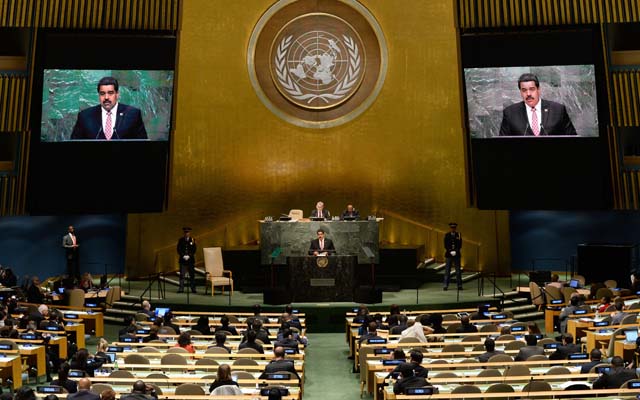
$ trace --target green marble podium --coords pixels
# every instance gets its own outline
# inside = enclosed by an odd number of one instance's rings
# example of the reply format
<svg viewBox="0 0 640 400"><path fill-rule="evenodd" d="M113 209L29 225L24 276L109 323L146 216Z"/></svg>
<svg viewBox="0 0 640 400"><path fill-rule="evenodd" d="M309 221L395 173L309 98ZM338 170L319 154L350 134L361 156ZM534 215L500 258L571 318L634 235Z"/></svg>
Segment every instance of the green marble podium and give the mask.
<svg viewBox="0 0 640 400"><path fill-rule="evenodd" d="M260 222L260 236L261 264L287 265L287 257L300 257L307 256L311 241L317 237L316 232L320 228L324 230L327 238L331 239L335 246L337 255L348 255L357 256L358 264L379 263L379 220L347 221L286 221ZM372 251L373 261L365 252L365 247Z"/></svg>
<svg viewBox="0 0 640 400"><path fill-rule="evenodd" d="M325 257L305 256L297 257L288 257L289 281L289 289L293 302L318 302L353 301L354 291L354 279L356 256L331 256Z"/></svg>

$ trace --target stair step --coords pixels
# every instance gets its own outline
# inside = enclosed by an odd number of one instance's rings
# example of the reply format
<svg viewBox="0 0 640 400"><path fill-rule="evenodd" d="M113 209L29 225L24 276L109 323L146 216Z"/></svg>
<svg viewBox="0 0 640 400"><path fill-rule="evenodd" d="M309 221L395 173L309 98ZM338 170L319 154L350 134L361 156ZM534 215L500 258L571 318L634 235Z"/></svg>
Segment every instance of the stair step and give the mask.
<svg viewBox="0 0 640 400"><path fill-rule="evenodd" d="M504 312L505 311L510 311L514 313L514 314L525 311L537 310L537 307L533 305L529 304L527 305L511 306L507 306L503 307Z"/></svg>
<svg viewBox="0 0 640 400"><path fill-rule="evenodd" d="M468 282L472 280L478 279L480 275L480 273L476 272L475 273L463 274L462 279L463 282Z"/></svg>
<svg viewBox="0 0 640 400"><path fill-rule="evenodd" d="M435 264L435 262L432 267L429 268L436 271L440 271L445 269L446 263Z"/></svg>
<svg viewBox="0 0 640 400"><path fill-rule="evenodd" d="M520 321L526 320L530 320L543 319L544 317L544 312L540 311L534 311L536 312L531 312L527 313L514 315L514 319L516 319Z"/></svg>

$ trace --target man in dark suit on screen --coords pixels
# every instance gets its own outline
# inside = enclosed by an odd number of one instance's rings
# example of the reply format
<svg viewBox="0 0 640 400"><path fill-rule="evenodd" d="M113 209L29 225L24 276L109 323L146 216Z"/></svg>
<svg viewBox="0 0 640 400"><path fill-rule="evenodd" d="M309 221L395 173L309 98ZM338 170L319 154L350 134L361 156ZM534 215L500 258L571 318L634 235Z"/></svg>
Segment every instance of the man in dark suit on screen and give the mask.
<svg viewBox="0 0 640 400"><path fill-rule="evenodd" d="M318 201L316 205L316 207L310 214L310 218L323 218L326 220L331 218L330 212L324 208L324 204L322 201Z"/></svg>
<svg viewBox="0 0 640 400"><path fill-rule="evenodd" d="M335 254L335 248L333 243L331 239L325 238L325 233L322 229L318 229L317 234L318 238L311 241L309 252L309 255L313 255L318 256L324 254Z"/></svg>
<svg viewBox="0 0 640 400"><path fill-rule="evenodd" d="M88 108L79 113L71 136L71 140L80 139L105 140L132 139L147 139L147 133L139 109L128 105L119 103L119 83L114 77L104 77L98 82L97 89L99 96L100 105Z"/></svg>
<svg viewBox="0 0 640 400"><path fill-rule="evenodd" d="M565 135L577 135L576 131L564 105L556 102L541 99L541 93L537 76L526 72L518 78L518 87L523 101L509 106L504 109L502 122L499 134L501 136L542 136Z"/></svg>

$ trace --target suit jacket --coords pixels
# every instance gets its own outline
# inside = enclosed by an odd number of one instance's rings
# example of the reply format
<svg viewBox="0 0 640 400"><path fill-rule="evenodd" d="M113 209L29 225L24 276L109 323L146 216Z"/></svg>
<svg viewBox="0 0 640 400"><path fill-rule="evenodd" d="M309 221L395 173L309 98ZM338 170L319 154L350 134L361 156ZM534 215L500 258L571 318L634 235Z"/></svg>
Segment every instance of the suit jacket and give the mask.
<svg viewBox="0 0 640 400"><path fill-rule="evenodd" d="M613 370L608 374L604 374L597 379L593 384L593 389L616 389L620 388L622 384L631 379L637 379L637 373L633 370L622 368L617 369Z"/></svg>
<svg viewBox="0 0 640 400"><path fill-rule="evenodd" d="M331 217L329 211L325 209L322 210L322 215L318 215L318 211L319 210L315 209L310 213L310 218L316 218L321 217L327 219L328 219Z"/></svg>
<svg viewBox="0 0 640 400"><path fill-rule="evenodd" d="M577 135L576 131L569 117L565 105L555 102L542 99L541 108L540 135ZM510 105L503 110L503 117L499 134L501 136L532 136L534 135L528 120L527 111L523 101L518 103Z"/></svg>
<svg viewBox="0 0 640 400"><path fill-rule="evenodd" d="M87 390L80 390L75 393L69 394L66 399L77 400L100 400L100 396L91 392Z"/></svg>
<svg viewBox="0 0 640 400"><path fill-rule="evenodd" d="M309 250L309 254L312 255L315 251L326 252L330 254L335 253L335 248L333 242L329 239L325 237L324 242L324 249L321 250L320 246L319 239L315 239L311 241L310 247Z"/></svg>
<svg viewBox="0 0 640 400"><path fill-rule="evenodd" d="M394 394L402 394L406 393L406 388L429 386L429 382L423 377L413 376L408 377L397 380L394 386L393 390Z"/></svg>
<svg viewBox="0 0 640 400"><path fill-rule="evenodd" d="M352 209L354 210L350 213L346 210L343 211L340 218L344 220L347 217L354 217L357 219L359 219L360 218L359 211L355 209Z"/></svg>
<svg viewBox="0 0 640 400"><path fill-rule="evenodd" d="M590 361L589 363L583 364L582 364L580 373L589 373L590 370L595 366L604 362L601 360L597 360L595 361Z"/></svg>
<svg viewBox="0 0 640 400"><path fill-rule="evenodd" d="M273 373L283 371L291 372L293 374L299 379L301 379L297 372L295 368L293 360L282 359L280 360L273 360L265 366L265 370L258 379L265 379L267 373Z"/></svg>
<svg viewBox="0 0 640 400"><path fill-rule="evenodd" d="M113 130L113 134L112 139L147 139L147 133L141 115L140 109L124 104L118 102L116 124ZM102 140L106 139L102 125L102 117L101 104L81 111L78 115L77 120L72 132L71 139L93 139Z"/></svg>
<svg viewBox="0 0 640 400"><path fill-rule="evenodd" d="M190 265L195 265L195 255L197 247L194 237L189 237L188 239L183 236L179 240L177 246L177 252L179 256L179 264ZM183 260L185 255L189 256L189 260Z"/></svg>
<svg viewBox="0 0 640 400"><path fill-rule="evenodd" d="M534 346L524 346L520 348L519 352L515 358L515 361L525 361L531 356L540 354L544 355L544 351L543 347L537 346L538 345Z"/></svg>
<svg viewBox="0 0 640 400"><path fill-rule="evenodd" d="M460 257L460 252L462 245L462 241L460 232L449 232L444 236L445 257L447 258L452 257L450 253L452 251L456 251L456 257Z"/></svg>
<svg viewBox="0 0 640 400"><path fill-rule="evenodd" d="M560 346L557 347L555 352L550 355L549 358L551 360L562 360L567 359L570 354L579 353L581 352L581 346L573 343L572 344Z"/></svg>
<svg viewBox="0 0 640 400"><path fill-rule="evenodd" d="M484 353L479 356L478 357L479 362L488 362L489 359L495 355L504 354L506 354L502 351L496 350L493 351Z"/></svg>
<svg viewBox="0 0 640 400"><path fill-rule="evenodd" d="M73 247L74 244L72 239L68 233L63 236L62 246L65 248L66 252L67 258L73 258L73 257L77 252L78 248L77 247ZM78 239L77 235L75 235L76 241L76 243L78 243Z"/></svg>

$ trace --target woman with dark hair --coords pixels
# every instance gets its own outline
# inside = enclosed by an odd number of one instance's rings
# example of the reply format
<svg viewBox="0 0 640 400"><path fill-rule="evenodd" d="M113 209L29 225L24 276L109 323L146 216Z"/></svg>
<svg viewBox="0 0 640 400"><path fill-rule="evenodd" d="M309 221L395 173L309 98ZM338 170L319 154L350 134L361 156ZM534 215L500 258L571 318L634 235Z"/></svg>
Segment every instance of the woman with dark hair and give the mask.
<svg viewBox="0 0 640 400"><path fill-rule="evenodd" d="M70 363L70 369L80 370L84 371L89 377L94 377L94 371L102 366L103 362L90 356L89 351L85 348L80 348L76 353Z"/></svg>
<svg viewBox="0 0 640 400"><path fill-rule="evenodd" d="M191 337L189 333L186 332L182 332L178 338L177 344L173 347L180 347L185 349L190 353L195 353L195 349L192 344L191 341Z"/></svg>
<svg viewBox="0 0 640 400"><path fill-rule="evenodd" d="M217 377L210 386L209 393L214 392L212 391L221 386L230 385L240 386L236 383L238 382L233 381L231 374L231 369L229 365L225 364L221 364L217 370Z"/></svg>
<svg viewBox="0 0 640 400"><path fill-rule="evenodd" d="M51 380L51 385L60 386L66 389L68 393L73 393L77 392L77 384L75 381L68 379L68 375L70 368L69 363L65 362L60 365L58 372L58 378L52 381Z"/></svg>
<svg viewBox="0 0 640 400"><path fill-rule="evenodd" d="M104 389L100 395L100 400L116 400L116 392L111 389Z"/></svg>
<svg viewBox="0 0 640 400"><path fill-rule="evenodd" d="M212 335L212 333L209 324L209 320L208 316L203 315L199 317L199 318L196 325L192 328L200 332L204 335Z"/></svg>

